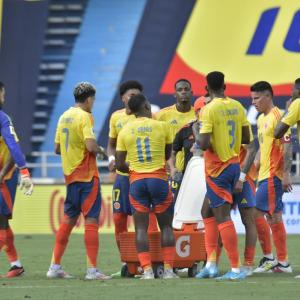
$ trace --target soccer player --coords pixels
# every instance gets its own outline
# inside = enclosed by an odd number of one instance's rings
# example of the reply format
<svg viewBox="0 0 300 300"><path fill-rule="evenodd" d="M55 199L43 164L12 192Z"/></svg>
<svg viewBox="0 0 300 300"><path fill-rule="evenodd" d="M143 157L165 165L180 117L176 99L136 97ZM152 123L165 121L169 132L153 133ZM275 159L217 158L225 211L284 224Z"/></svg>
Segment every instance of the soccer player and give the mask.
<svg viewBox="0 0 300 300"><path fill-rule="evenodd" d="M128 123L136 119L135 115L131 113L127 103L132 96L139 94L143 91L143 87L141 83L134 80L123 82L118 90L125 109L117 110L112 114L110 119L108 147L107 148L107 153L109 157L109 167L110 171L115 171L115 156L117 140L119 134L122 128ZM129 180L128 173L121 172L117 170L117 175L113 187L112 195L113 203L113 217L115 228L115 236L118 248L120 249L120 233L129 231L127 226L128 216L132 216L129 198ZM152 213L149 229L151 231L157 231L157 226L155 217ZM117 276L119 273L112 274Z"/></svg>
<svg viewBox="0 0 300 300"><path fill-rule="evenodd" d="M297 122L298 136L298 141L300 144L300 128L299 124L300 118L300 78L297 78L294 83L294 84L292 92L292 97L290 100L291 104L288 108L288 110L281 120L277 125L275 129L274 136L276 139L280 139L284 137L284 136L291 126L295 125ZM300 278L300 274L294 277L296 278Z"/></svg>
<svg viewBox="0 0 300 300"><path fill-rule="evenodd" d="M255 251L257 238L257 233L255 221L255 210L256 198L255 200L256 190L257 170L254 162L257 151L256 142L253 138L251 128L250 130L251 138L251 142L247 145L242 145L239 156L241 168L241 172L238 180L235 186L234 191L233 198L234 202L238 207L241 217L242 222L245 227L245 242L244 255L243 270L247 276L251 276L253 272L253 268L255 255Z"/></svg>
<svg viewBox="0 0 300 300"><path fill-rule="evenodd" d="M295 81L292 92L292 96L290 100L291 102L289 108L288 106L288 110L281 120L277 125L275 129L274 138L278 139L282 138L289 128L297 123L298 135L298 140L300 143L300 127L298 122L300 121L300 78L299 78L295 80Z"/></svg>
<svg viewBox="0 0 300 300"><path fill-rule="evenodd" d="M224 74L218 71L209 73L206 77L207 83L207 89L212 100L203 110L199 144L201 149L205 151L206 176L207 186L207 197L209 200L213 215L210 219L210 227L209 232L212 228L213 237L215 240L212 251L208 251L208 254L215 251L218 237L217 231L219 231L225 249L231 265L231 271L216 279L220 280L237 280L245 278L245 272L240 272L240 264L237 235L232 221L230 215L231 206L233 203L232 193L235 185L240 175L239 155L241 144L248 144L250 140L249 122L247 120L243 106L237 101L227 97L224 94L225 87L224 80ZM208 266L209 277L215 277L218 269L214 266ZM207 224L205 221L205 230L207 230Z"/></svg>
<svg viewBox="0 0 300 300"><path fill-rule="evenodd" d="M74 90L75 106L70 108L61 115L58 122L55 139L55 153L61 155L63 172L64 173L67 190L66 199L64 205L64 218L60 226L56 236L51 264L47 273L47 278L72 278L61 268L61 259L67 246L70 234L81 212L85 220L85 228L84 239L86 250L88 267L85 279L90 280L98 279L102 280L111 279L97 269L97 259L99 246L98 221L101 208L101 198L99 176L96 161L96 155L102 152L101 148L96 144L96 140L93 130L93 125L94 121L91 113L95 99L96 90L89 82L82 82L77 84Z"/></svg>
<svg viewBox="0 0 300 300"><path fill-rule="evenodd" d="M174 96L176 99L176 104L162 109L156 114L156 119L160 121L165 121L171 125L172 141L174 140L176 134L182 126L194 120L195 114L191 103L193 95L192 87L190 82L186 79L181 79L177 80L174 86L175 90ZM171 178L173 179L172 186L172 190L174 195L176 195L181 179L182 171L184 167L184 156L182 151L177 152L175 163L171 158L168 162Z"/></svg>
<svg viewBox="0 0 300 300"><path fill-rule="evenodd" d="M190 122L182 127L176 134L173 143L172 157L175 162L176 154L179 152L183 149L184 157L184 164L182 172L183 176L189 160L193 157L193 152L191 151L192 147L195 142L195 140L193 132L193 126L197 121L198 123L198 117L200 110L204 107L205 103L205 97L201 97L196 100L194 104L195 118L192 122Z"/></svg>
<svg viewBox="0 0 300 300"><path fill-rule="evenodd" d="M123 82L119 89L120 96L125 108L114 112L111 116L109 124L109 137L107 151L109 158L109 167L110 171L115 171L115 156L117 140L120 131L126 123L135 119L134 114L131 114L127 104L131 96L139 94L143 91L143 86L137 81L132 81ZM128 216L132 214L131 211L129 199L129 184L128 173L123 173L116 170L117 175L113 187L113 217L115 228L115 238L119 249L120 247L119 237L120 233L128 231L127 224Z"/></svg>
<svg viewBox="0 0 300 300"><path fill-rule="evenodd" d="M171 154L172 144L172 137L167 123L158 121L151 118L151 107L144 95L140 94L130 98L128 105L132 113L136 116L136 120L129 123L123 128L119 135L117 143L116 162L116 167L120 171L129 173L130 185L130 201L133 213L136 236L136 245L139 259L141 266L144 270L143 279L153 279L154 277L149 249L149 244L147 231L149 222L149 215L150 207L152 206L157 218L161 232L161 244L164 263L164 278L166 279L178 277L173 272L173 264L175 252L175 241L172 228L173 208L173 203L172 194L169 185L165 165Z"/></svg>
<svg viewBox="0 0 300 300"><path fill-rule="evenodd" d="M265 81L259 81L251 86L251 91L252 103L260 114L257 123L258 136L260 149L260 167L258 177L258 188L256 194L256 209L255 218L258 236L264 256L261 260L258 267L253 271L256 273L268 272L270 271L291 273L292 269L288 262L287 257L288 257L286 239L287 238L284 224L282 218L282 211L283 207L282 196L284 191L290 191L291 187L290 174L292 151L292 146L290 142L290 132L282 140L274 139L274 131L281 118L282 114L278 107L274 106L273 101L273 91L271 85ZM277 260L273 257L270 230L272 231L273 242L275 246L277 254Z"/></svg>
<svg viewBox="0 0 300 300"><path fill-rule="evenodd" d="M18 143L18 138L16 134L12 123L8 115L2 111L2 106L5 100L5 85L0 81L0 130L1 134L0 141L0 249L5 251L9 260L11 267L5 277L17 277L24 273L24 269L19 259L14 243L14 234L9 224L9 221L12 217L13 208L15 199L16 189L18 181L18 168L21 175L21 180L20 184L26 195L31 195L33 190L33 184L24 159L24 156ZM15 168L15 163L19 167Z"/></svg>

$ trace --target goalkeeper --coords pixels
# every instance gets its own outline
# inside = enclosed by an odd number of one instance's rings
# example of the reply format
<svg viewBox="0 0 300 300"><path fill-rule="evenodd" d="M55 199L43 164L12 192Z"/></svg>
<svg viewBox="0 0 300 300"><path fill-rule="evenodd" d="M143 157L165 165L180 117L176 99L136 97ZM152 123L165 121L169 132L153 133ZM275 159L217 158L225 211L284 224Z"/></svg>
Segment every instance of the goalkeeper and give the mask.
<svg viewBox="0 0 300 300"><path fill-rule="evenodd" d="M16 134L12 123L8 115L2 111L2 107L5 97L5 89L4 84L0 81L0 253L3 249L6 253L11 265L10 269L6 275L6 277L16 277L24 273L24 269L18 257L14 244L14 235L12 230L9 225L9 221L12 217L13 206L15 198L16 188L18 180L18 169L19 169L21 176L21 180L20 185L26 195L31 195L33 190L33 184L24 159L24 156L18 143L18 138ZM16 164L18 168L15 167Z"/></svg>

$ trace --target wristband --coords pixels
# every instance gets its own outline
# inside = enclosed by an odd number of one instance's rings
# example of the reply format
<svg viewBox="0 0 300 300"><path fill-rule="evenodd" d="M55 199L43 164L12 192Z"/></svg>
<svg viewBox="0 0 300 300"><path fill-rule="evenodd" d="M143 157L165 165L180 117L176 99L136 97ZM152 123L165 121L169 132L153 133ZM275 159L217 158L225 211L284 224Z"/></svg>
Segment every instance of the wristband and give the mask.
<svg viewBox="0 0 300 300"><path fill-rule="evenodd" d="M22 168L24 169L20 169L20 172L21 176L26 176L30 177L30 174L27 168Z"/></svg>
<svg viewBox="0 0 300 300"><path fill-rule="evenodd" d="M108 158L109 163L112 163L110 162L115 161L115 156L114 155L110 155Z"/></svg>
<svg viewBox="0 0 300 300"><path fill-rule="evenodd" d="M244 182L246 178L246 173L242 172L240 172L239 181L240 181Z"/></svg>

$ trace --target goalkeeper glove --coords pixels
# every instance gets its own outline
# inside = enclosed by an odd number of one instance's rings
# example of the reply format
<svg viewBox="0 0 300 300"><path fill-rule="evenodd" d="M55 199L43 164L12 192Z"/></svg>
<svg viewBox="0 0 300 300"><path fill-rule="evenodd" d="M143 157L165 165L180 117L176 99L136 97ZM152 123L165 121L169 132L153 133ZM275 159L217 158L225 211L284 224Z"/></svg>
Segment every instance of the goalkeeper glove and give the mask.
<svg viewBox="0 0 300 300"><path fill-rule="evenodd" d="M27 195L31 195L33 191L33 184L32 180L30 176L30 174L27 168L23 168L25 169L20 169L21 178L20 183L20 189L23 190L24 194Z"/></svg>

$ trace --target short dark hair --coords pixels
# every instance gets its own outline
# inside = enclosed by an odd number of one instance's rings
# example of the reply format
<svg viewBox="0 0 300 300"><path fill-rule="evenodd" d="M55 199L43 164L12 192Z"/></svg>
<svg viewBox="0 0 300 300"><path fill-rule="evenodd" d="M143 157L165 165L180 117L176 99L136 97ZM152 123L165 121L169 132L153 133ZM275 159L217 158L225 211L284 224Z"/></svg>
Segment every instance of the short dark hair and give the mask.
<svg viewBox="0 0 300 300"><path fill-rule="evenodd" d="M300 78L297 78L295 81L295 86L296 84L299 85L300 83Z"/></svg>
<svg viewBox="0 0 300 300"><path fill-rule="evenodd" d="M147 100L147 98L142 94L138 94L131 97L128 102L128 106L130 110L133 114L138 113L140 111L141 107Z"/></svg>
<svg viewBox="0 0 300 300"><path fill-rule="evenodd" d="M5 87L4 83L0 81L0 90L3 90L4 86Z"/></svg>
<svg viewBox="0 0 300 300"><path fill-rule="evenodd" d="M211 72L206 75L206 79L208 87L214 91L217 91L223 88L224 86L224 77L225 77L223 73L218 71L214 71L212 72Z"/></svg>
<svg viewBox="0 0 300 300"><path fill-rule="evenodd" d="M206 98L211 96L210 95L208 92L207 92L204 97Z"/></svg>
<svg viewBox="0 0 300 300"><path fill-rule="evenodd" d="M270 83L266 81L259 81L255 83L250 87L250 91L253 92L258 92L269 91L273 97L273 91L272 87Z"/></svg>
<svg viewBox="0 0 300 300"><path fill-rule="evenodd" d="M132 89L137 89L141 92L143 91L143 87L141 83L135 80L131 80L124 82L120 85L119 89L119 93L121 97L129 90Z"/></svg>
<svg viewBox="0 0 300 300"><path fill-rule="evenodd" d="M191 82L188 80L184 78L182 78L178 79L175 83L174 86L175 90L177 85L179 82L185 82L189 84L190 88L192 88Z"/></svg>
<svg viewBox="0 0 300 300"><path fill-rule="evenodd" d="M88 82L79 82L75 87L73 93L75 100L75 102L79 103L83 103L88 97L92 97L95 96L96 92L96 90L94 86Z"/></svg>

